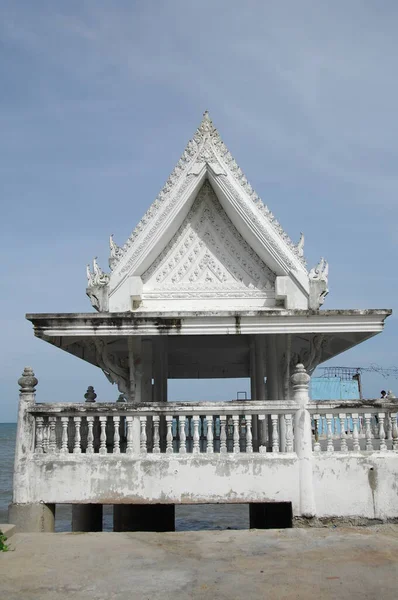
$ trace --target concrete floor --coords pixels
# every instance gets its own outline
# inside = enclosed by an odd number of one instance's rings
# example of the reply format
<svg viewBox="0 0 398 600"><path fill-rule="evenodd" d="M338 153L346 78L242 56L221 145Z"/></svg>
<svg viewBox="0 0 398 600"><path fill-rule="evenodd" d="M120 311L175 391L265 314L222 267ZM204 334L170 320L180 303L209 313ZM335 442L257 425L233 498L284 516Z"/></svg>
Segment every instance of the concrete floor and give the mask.
<svg viewBox="0 0 398 600"><path fill-rule="evenodd" d="M130 600L185 599L218 600L229 599L261 600L334 599L389 600L398 598L398 525L380 525L364 528L337 528L165 533L17 534L12 539L13 552L0 553L0 597L8 600Z"/></svg>

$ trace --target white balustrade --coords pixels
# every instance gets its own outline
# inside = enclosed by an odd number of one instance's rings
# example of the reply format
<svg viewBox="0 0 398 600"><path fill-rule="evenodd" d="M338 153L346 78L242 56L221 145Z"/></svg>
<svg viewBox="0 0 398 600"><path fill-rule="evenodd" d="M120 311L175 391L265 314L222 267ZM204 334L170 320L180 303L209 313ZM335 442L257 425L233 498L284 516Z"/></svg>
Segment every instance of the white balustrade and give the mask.
<svg viewBox="0 0 398 600"><path fill-rule="evenodd" d="M44 405L31 407L35 422L35 454L51 454L152 454L266 454L271 451L282 455L294 452L294 409L291 402L287 405L282 402L248 402L242 403L208 403L202 405L174 404L154 404L136 407L124 405L116 409L106 404L106 409L89 404L77 410L63 408L58 413L55 404L47 411ZM311 415L314 455L320 452L337 453L398 451L398 433L397 412L391 412L366 405L361 413L359 402L354 412L349 404L344 411L344 402L309 402L308 409ZM372 422L377 423L377 436L372 432Z"/></svg>

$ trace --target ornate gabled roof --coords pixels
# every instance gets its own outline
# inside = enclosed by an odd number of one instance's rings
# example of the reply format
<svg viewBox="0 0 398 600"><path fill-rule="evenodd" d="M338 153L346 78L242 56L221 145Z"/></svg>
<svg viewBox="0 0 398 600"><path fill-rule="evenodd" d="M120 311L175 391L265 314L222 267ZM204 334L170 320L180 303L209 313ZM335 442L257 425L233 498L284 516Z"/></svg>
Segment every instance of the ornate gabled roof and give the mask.
<svg viewBox="0 0 398 600"><path fill-rule="evenodd" d="M241 236L276 277L275 297L279 302L283 297L288 308L319 307L327 291L327 263L321 264L322 278L313 270L308 274L304 257L304 237L302 233L298 243L294 244L271 212L252 187L223 142L209 115L206 111L194 136L188 143L179 161L160 192L124 245L120 247L110 238L110 275L104 274L95 262L93 274L88 268L88 293L94 306L99 310L128 310L128 297L142 297L143 275L164 250L182 225L206 179L215 193L223 210Z"/></svg>
<svg viewBox="0 0 398 600"><path fill-rule="evenodd" d="M122 247L118 247L111 237L111 256L109 261L111 270L115 271L120 264L122 271L128 270L128 266L123 264L128 251L135 243L140 234L155 217L175 189L187 175L198 175L202 166L207 163L216 175L224 175L231 174L238 185L256 207L266 221L271 225L273 230L288 249L305 270L306 263L303 252L303 235L298 244L294 244L277 220L255 191L222 140L209 115L207 110L193 138L188 143L179 161L155 200L131 234L127 241ZM294 270L294 263L290 265Z"/></svg>

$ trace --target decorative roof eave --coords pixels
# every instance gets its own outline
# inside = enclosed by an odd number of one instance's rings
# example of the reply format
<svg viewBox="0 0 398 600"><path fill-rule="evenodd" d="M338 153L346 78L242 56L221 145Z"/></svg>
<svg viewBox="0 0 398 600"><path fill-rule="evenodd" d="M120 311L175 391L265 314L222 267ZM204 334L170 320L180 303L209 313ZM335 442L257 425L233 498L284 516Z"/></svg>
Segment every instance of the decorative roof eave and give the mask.
<svg viewBox="0 0 398 600"><path fill-rule="evenodd" d="M251 212L251 217L265 231L279 254L286 257L284 261L290 271L297 271L308 276L303 255L303 235L297 245L293 243L253 189L221 139L207 112L205 112L203 119L192 140L189 141L184 152L160 193L132 233L124 246L120 248L111 240L111 251L110 266L112 270L111 289L115 288L131 269L142 250L148 246L148 241L159 230L159 222L166 219L179 199L187 196L201 184L206 173L212 173L215 178L224 181L224 187L229 185L230 193L243 202L247 211ZM134 259L131 255L132 245L136 248L134 252Z"/></svg>
<svg viewBox="0 0 398 600"><path fill-rule="evenodd" d="M264 310L258 311L240 311L238 316L234 311L215 311L211 313L195 311L174 312L164 313L160 318L158 313L85 313L33 314L27 314L26 318L33 323L36 336L43 338L63 336L70 337L86 337L146 335L184 335L253 334L290 333L294 334L307 333L311 334L356 333L373 335L382 331L385 319L393 312L388 309L346 310L325 310L321 311L301 310Z"/></svg>

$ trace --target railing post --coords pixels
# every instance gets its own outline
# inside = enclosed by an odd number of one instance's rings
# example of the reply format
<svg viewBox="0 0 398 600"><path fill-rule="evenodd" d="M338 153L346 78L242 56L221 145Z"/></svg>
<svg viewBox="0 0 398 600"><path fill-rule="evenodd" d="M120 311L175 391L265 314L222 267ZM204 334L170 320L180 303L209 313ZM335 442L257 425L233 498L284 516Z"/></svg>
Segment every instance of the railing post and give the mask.
<svg viewBox="0 0 398 600"><path fill-rule="evenodd" d="M301 516L312 517L316 515L313 485L313 465L311 417L307 407L309 399L309 384L310 378L302 364L297 364L291 378L294 400L299 406L294 418L295 428L294 445L299 461L300 499L300 512Z"/></svg>
<svg viewBox="0 0 398 600"><path fill-rule="evenodd" d="M31 503L31 475L29 471L31 463L29 459L34 452L35 436L35 418L28 410L35 404L35 388L38 382L31 367L25 367L22 375L18 381L20 388L14 466L13 491L13 501L9 507L9 522L15 524L18 532L49 532L54 531L54 524L55 504ZM43 438L39 435L42 443Z"/></svg>
<svg viewBox="0 0 398 600"><path fill-rule="evenodd" d="M25 367L22 375L18 381L20 388L15 453L14 466L13 503L26 502L27 486L27 469L29 469L29 462L25 458L34 452L35 436L35 419L27 410L35 403L35 388L38 382L31 367Z"/></svg>

